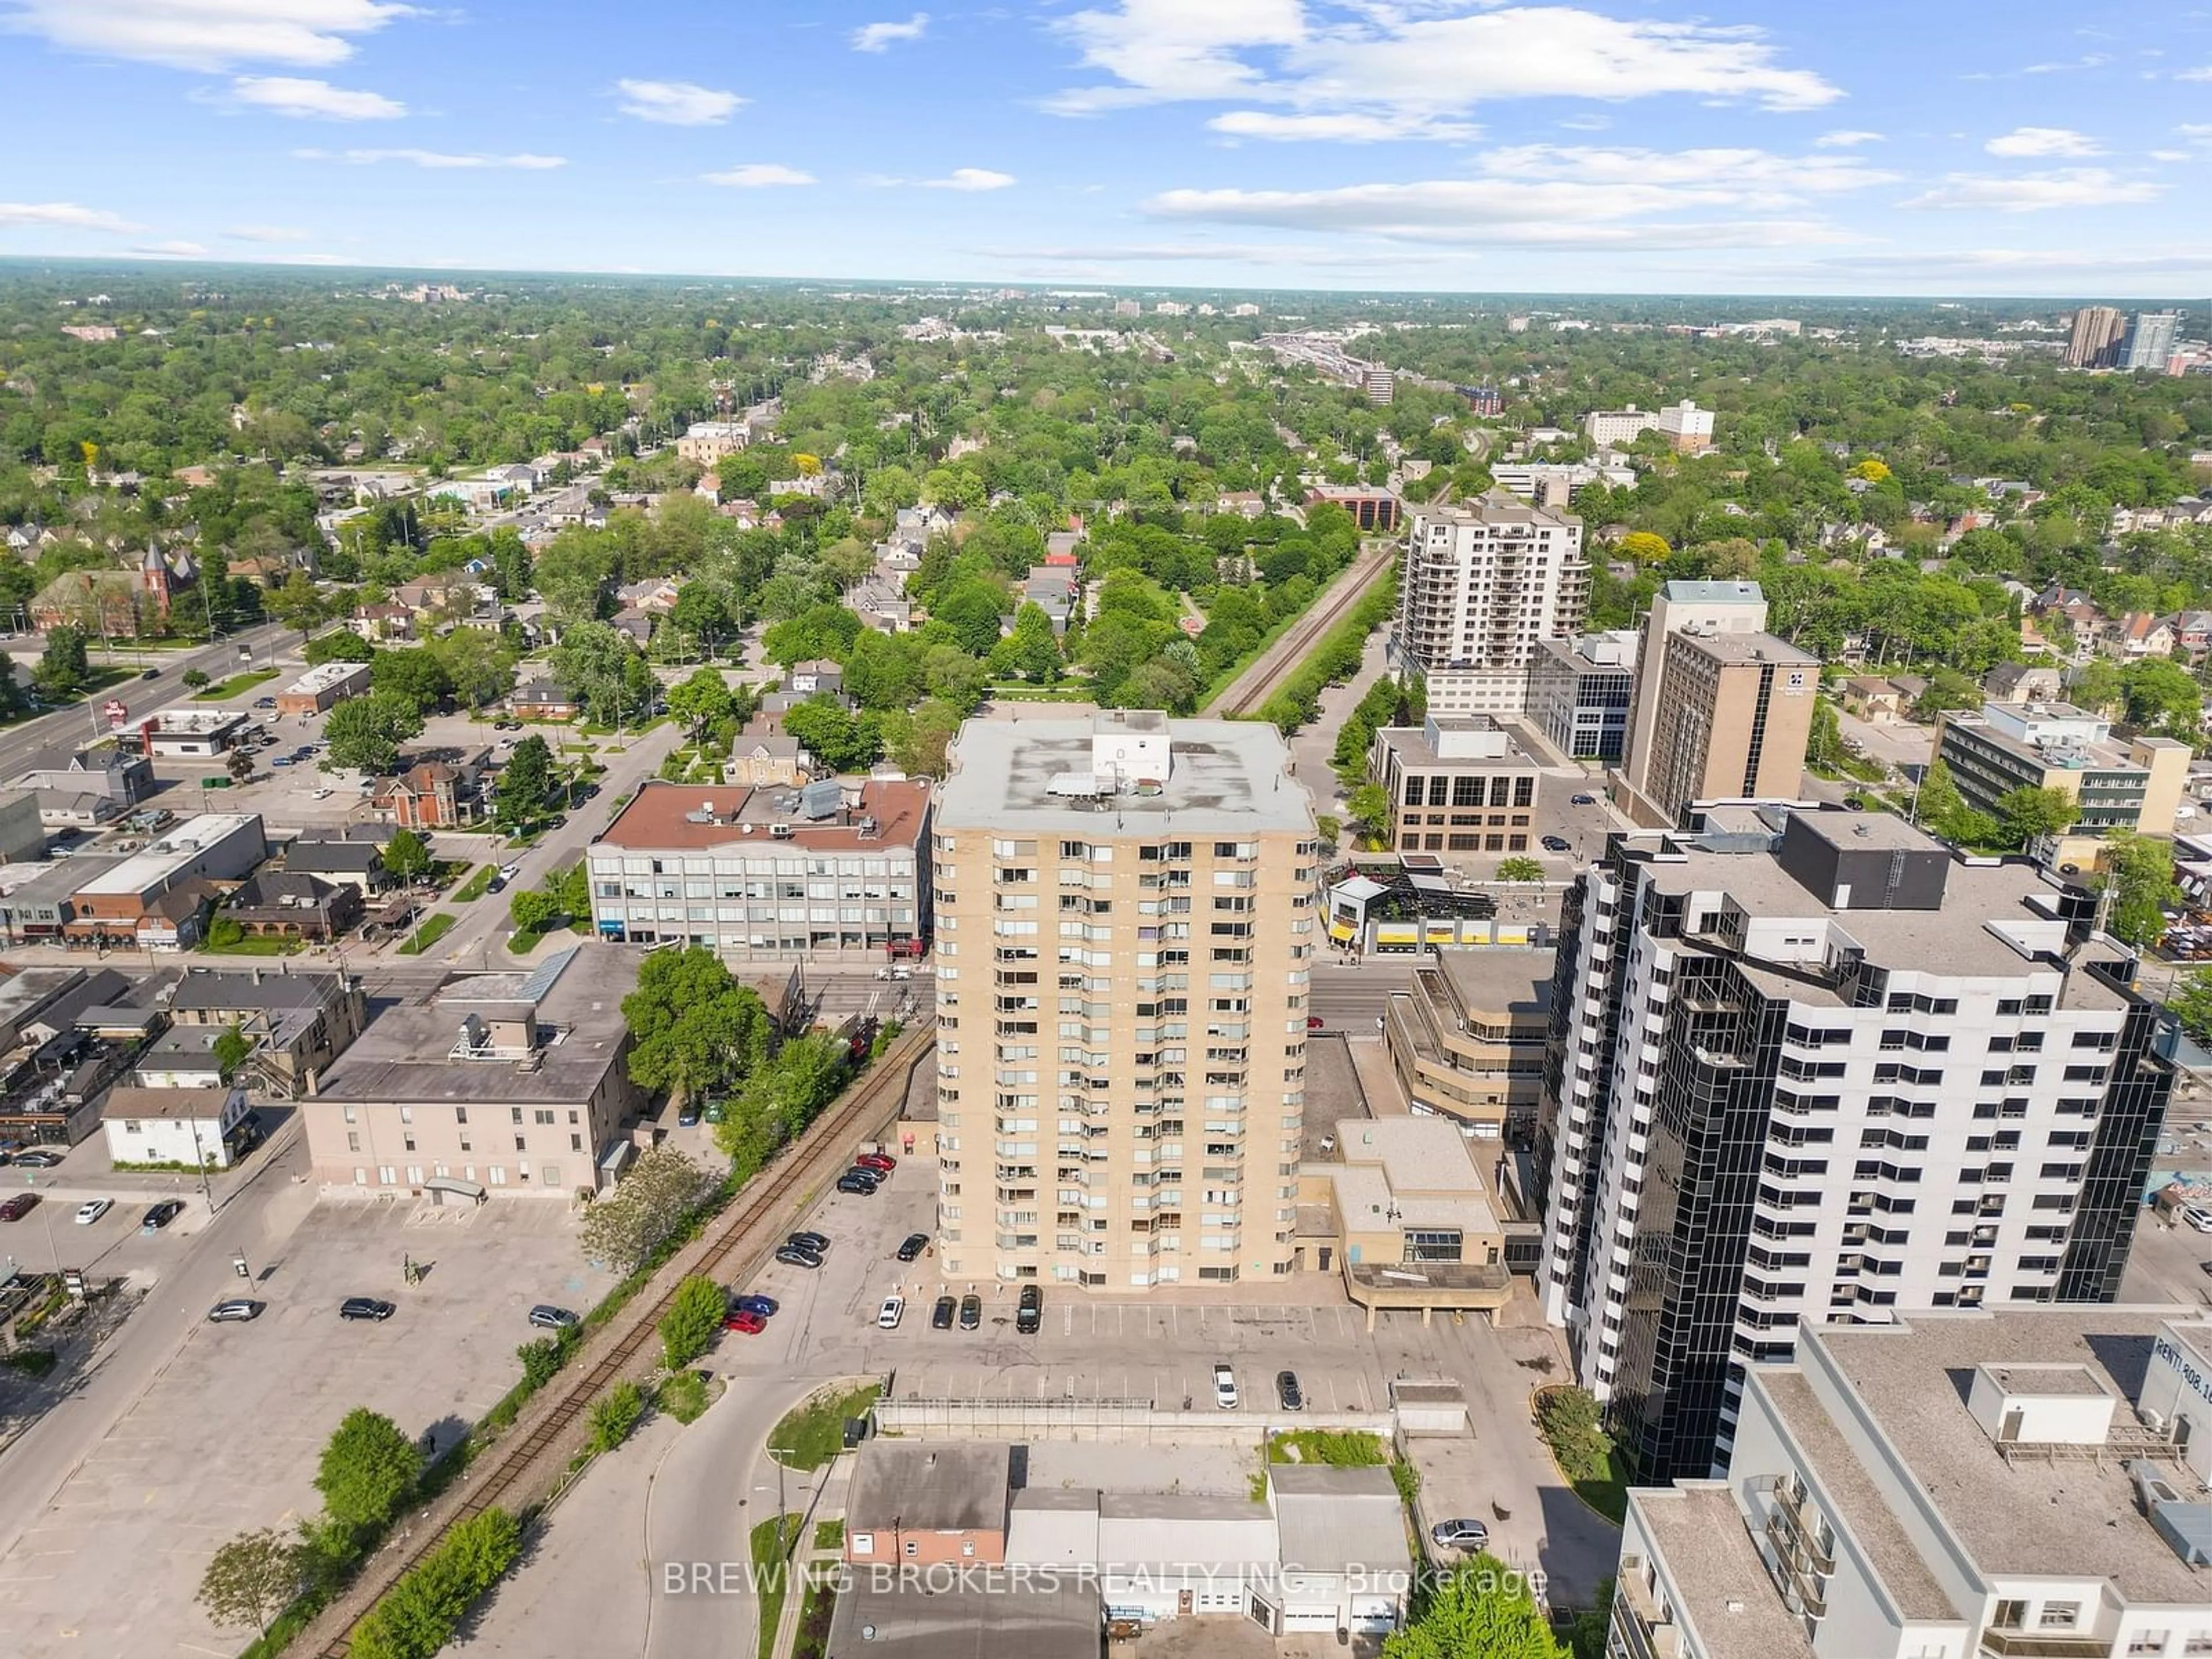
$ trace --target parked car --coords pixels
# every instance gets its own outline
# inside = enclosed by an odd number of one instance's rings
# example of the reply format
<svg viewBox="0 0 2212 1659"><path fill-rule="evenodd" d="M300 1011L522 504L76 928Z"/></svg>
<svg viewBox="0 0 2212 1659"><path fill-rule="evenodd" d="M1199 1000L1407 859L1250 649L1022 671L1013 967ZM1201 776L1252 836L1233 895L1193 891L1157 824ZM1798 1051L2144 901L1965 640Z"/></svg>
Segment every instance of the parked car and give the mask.
<svg viewBox="0 0 2212 1659"><path fill-rule="evenodd" d="M688 1101L679 1110L677 1120L678 1127L690 1127L698 1125L702 1120L702 1111L699 1103Z"/></svg>
<svg viewBox="0 0 2212 1659"><path fill-rule="evenodd" d="M1595 804L1595 796L1587 793L1578 793L1571 796L1571 804L1577 805L1590 805Z"/></svg>
<svg viewBox="0 0 2212 1659"><path fill-rule="evenodd" d="M1240 1399L1237 1381L1231 1366L1226 1363L1217 1363L1213 1368L1214 1398L1218 1409L1234 1410L1238 1408Z"/></svg>
<svg viewBox="0 0 2212 1659"><path fill-rule="evenodd" d="M46 1170L58 1166L64 1160L64 1154L47 1149L34 1149L16 1154L15 1161L18 1168Z"/></svg>
<svg viewBox="0 0 2212 1659"><path fill-rule="evenodd" d="M143 1233L154 1233L166 1227L183 1212L185 1206L182 1201L172 1200L160 1202L149 1207L142 1221L141 1229Z"/></svg>
<svg viewBox="0 0 2212 1659"><path fill-rule="evenodd" d="M40 1200L40 1194L27 1192L16 1194L0 1202L0 1221L13 1222L19 1220L38 1205Z"/></svg>
<svg viewBox="0 0 2212 1659"><path fill-rule="evenodd" d="M252 707L258 710L266 710L274 709L276 706L275 696L264 695L253 700Z"/></svg>
<svg viewBox="0 0 2212 1659"><path fill-rule="evenodd" d="M959 1306L959 1324L962 1330L972 1331L979 1328L981 1314L981 1305L980 1297L973 1293L962 1297Z"/></svg>
<svg viewBox="0 0 2212 1659"><path fill-rule="evenodd" d="M817 1231L801 1231L793 1232L787 1236L787 1243L805 1249L817 1255L826 1252L831 1242L828 1237Z"/></svg>
<svg viewBox="0 0 2212 1659"><path fill-rule="evenodd" d="M2212 1233L2212 1209L2198 1206L2185 1206L2180 1212L2180 1218L2187 1225L2201 1233Z"/></svg>
<svg viewBox="0 0 2212 1659"><path fill-rule="evenodd" d="M1487 1530L1483 1522L1469 1518L1456 1518L1439 1522L1431 1528L1431 1540L1440 1547L1466 1550L1480 1550L1487 1545Z"/></svg>
<svg viewBox="0 0 2212 1659"><path fill-rule="evenodd" d="M905 1303L902 1296L894 1294L885 1298L880 1305L877 1320L877 1326L882 1329L896 1329L902 1322Z"/></svg>
<svg viewBox="0 0 2212 1659"><path fill-rule="evenodd" d="M78 1207L74 1215L75 1224L81 1225L88 1225L97 1222L114 1206L112 1200L100 1198L86 1201Z"/></svg>
<svg viewBox="0 0 2212 1659"><path fill-rule="evenodd" d="M209 1322L246 1322L257 1318L264 1310L264 1303L248 1298L231 1298L219 1303L213 1307L207 1316Z"/></svg>
<svg viewBox="0 0 2212 1659"><path fill-rule="evenodd" d="M269 763L272 768L289 768L297 763L292 756L280 755L270 757Z"/></svg>
<svg viewBox="0 0 2212 1659"><path fill-rule="evenodd" d="M896 1168L896 1159L887 1153L864 1151L854 1158L854 1167L873 1170L880 1175L887 1176Z"/></svg>
<svg viewBox="0 0 2212 1659"><path fill-rule="evenodd" d="M1540 843L1545 849L1556 854L1564 854L1571 851L1571 843L1558 835L1547 835L1542 836Z"/></svg>
<svg viewBox="0 0 2212 1659"><path fill-rule="evenodd" d="M1326 1022L1322 1016L1310 1014L1306 1018L1306 1029L1310 1031L1319 1030L1325 1028Z"/></svg>
<svg viewBox="0 0 2212 1659"><path fill-rule="evenodd" d="M1304 1410L1304 1403L1301 1386L1295 1372L1287 1370L1279 1373L1275 1380L1279 1407L1285 1412L1300 1412Z"/></svg>
<svg viewBox="0 0 2212 1659"><path fill-rule="evenodd" d="M759 1315L738 1308L728 1312L723 1322L725 1329L744 1334L759 1334L766 1328L766 1320Z"/></svg>
<svg viewBox="0 0 2212 1659"><path fill-rule="evenodd" d="M778 1248L775 1254L775 1260L781 1263L811 1269L819 1268L822 1265L822 1258L819 1255L807 1251L795 1245L787 1244Z"/></svg>
<svg viewBox="0 0 2212 1659"><path fill-rule="evenodd" d="M534 1328L554 1330L564 1330L574 1328L580 1323L579 1316L571 1310L551 1304L537 1304L530 1310L527 1316L528 1323Z"/></svg>
<svg viewBox="0 0 2212 1659"><path fill-rule="evenodd" d="M896 1258L902 1262L911 1262L918 1259L928 1246L930 1237L927 1234L917 1232L908 1237L901 1244L896 1253Z"/></svg>
<svg viewBox="0 0 2212 1659"><path fill-rule="evenodd" d="M347 1298L342 1303L339 1313L342 1319L351 1321L365 1320L380 1322L391 1317L396 1310L395 1305L390 1302L373 1297L355 1297Z"/></svg>
<svg viewBox="0 0 2212 1659"><path fill-rule="evenodd" d="M836 1183L836 1189L843 1194L872 1196L878 1191L879 1183L868 1172L855 1169L846 1171Z"/></svg>
<svg viewBox="0 0 2212 1659"><path fill-rule="evenodd" d="M1016 1320L1016 1333L1022 1334L1035 1334L1040 1330L1042 1316L1042 1287L1035 1283L1023 1285L1019 1295Z"/></svg>
<svg viewBox="0 0 2212 1659"><path fill-rule="evenodd" d="M772 1317L778 1311L780 1304L775 1298L763 1295L748 1293L734 1296L729 1304L732 1309L753 1313L763 1318Z"/></svg>
<svg viewBox="0 0 2212 1659"><path fill-rule="evenodd" d="M944 1295L937 1298L933 1307L931 1320L932 1329L948 1330L953 1327L957 1305L955 1298L950 1295Z"/></svg>

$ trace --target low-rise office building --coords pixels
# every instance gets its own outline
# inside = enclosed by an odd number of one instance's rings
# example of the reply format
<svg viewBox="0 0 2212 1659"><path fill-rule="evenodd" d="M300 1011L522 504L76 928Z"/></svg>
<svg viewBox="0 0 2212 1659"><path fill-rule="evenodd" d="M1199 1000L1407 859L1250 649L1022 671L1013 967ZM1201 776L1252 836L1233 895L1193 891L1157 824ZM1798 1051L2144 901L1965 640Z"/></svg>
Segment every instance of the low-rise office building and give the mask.
<svg viewBox="0 0 2212 1659"><path fill-rule="evenodd" d="M78 854L36 869L0 896L0 941L11 945L62 943L68 924L76 918L75 896L81 887L125 862L121 855Z"/></svg>
<svg viewBox="0 0 2212 1659"><path fill-rule="evenodd" d="M335 661L315 665L276 696L276 710L279 715L309 715L325 712L341 701L368 692L370 685L370 666L365 663Z"/></svg>
<svg viewBox="0 0 2212 1659"><path fill-rule="evenodd" d="M246 711L185 709L164 710L131 727L132 737L147 757L177 758L209 758L224 756L244 738L253 718Z"/></svg>
<svg viewBox="0 0 2212 1659"><path fill-rule="evenodd" d="M155 781L153 768L145 755L118 743L82 750L56 750L34 757L26 770L14 780L15 786L39 796L42 818L49 828L89 827L119 815L152 793Z"/></svg>
<svg viewBox="0 0 2212 1659"><path fill-rule="evenodd" d="M672 942L707 946L733 960L835 952L914 952L928 936L931 918L930 792L921 781L871 781L855 785L828 778L793 792L740 787L647 782L593 845L588 855L595 930L602 939L647 945Z"/></svg>
<svg viewBox="0 0 2212 1659"><path fill-rule="evenodd" d="M1553 951L1494 948L1443 951L1415 968L1412 989L1391 995L1386 1006L1385 1051L1414 1111L1440 1114L1465 1127L1480 1139L1523 1138L1534 1128L1549 1031Z"/></svg>
<svg viewBox="0 0 2212 1659"><path fill-rule="evenodd" d="M61 927L64 942L175 949L196 942L198 917L217 890L210 884L240 881L266 859L268 849L261 817L256 814L204 814L176 824L139 851L79 885L70 901L74 914Z"/></svg>
<svg viewBox="0 0 2212 1659"><path fill-rule="evenodd" d="M2117 830L2170 835L2186 787L2191 752L2187 744L2168 738L2139 736L2123 741L2113 738L2109 720L2067 703L1985 703L1978 712L1946 711L1939 722L1935 754L1946 763L1966 805L1993 815L1998 800L2015 787L2055 788L2074 798L2078 806L2077 829L2093 833Z"/></svg>
<svg viewBox="0 0 2212 1659"><path fill-rule="evenodd" d="M1894 1323L1808 1328L1792 1364L1752 1366L1726 1477L1631 1492L1608 1643L1608 1659L2111 1659L2212 1653L2212 1509L2203 1492L2212 1466L2212 1327L2198 1311L2169 1305L1913 1315Z"/></svg>
<svg viewBox="0 0 2212 1659"><path fill-rule="evenodd" d="M1370 1329L1378 1309L1421 1310L1425 1319L1437 1310L1492 1310L1503 1305L1511 1294L1505 1231L1468 1141L1453 1124L1436 1117L1393 1116L1342 1120L1322 1142L1322 1154L1300 1164L1294 1264L1300 1270L1340 1273L1353 1303L1367 1309Z"/></svg>
<svg viewBox="0 0 2212 1659"><path fill-rule="evenodd" d="M1632 701L1639 637L1634 630L1620 629L1586 634L1574 638L1540 640L1529 674L1526 711L1531 721L1562 753L1572 759L1617 763L1623 757Z"/></svg>
<svg viewBox="0 0 2212 1659"><path fill-rule="evenodd" d="M605 1157L638 1116L646 1097L628 1075L631 1039L619 1005L636 983L639 957L633 953L574 945L527 971L462 975L419 1005L388 1009L331 1065L301 1106L314 1177L328 1185L366 1190L519 1192L562 1196L596 1187Z"/></svg>
<svg viewBox="0 0 2212 1659"><path fill-rule="evenodd" d="M1523 852L1528 848L1542 769L1495 720L1486 715L1431 715L1421 727L1385 727L1376 733L1369 769L1391 803L1390 846L1400 851L1458 854Z"/></svg>

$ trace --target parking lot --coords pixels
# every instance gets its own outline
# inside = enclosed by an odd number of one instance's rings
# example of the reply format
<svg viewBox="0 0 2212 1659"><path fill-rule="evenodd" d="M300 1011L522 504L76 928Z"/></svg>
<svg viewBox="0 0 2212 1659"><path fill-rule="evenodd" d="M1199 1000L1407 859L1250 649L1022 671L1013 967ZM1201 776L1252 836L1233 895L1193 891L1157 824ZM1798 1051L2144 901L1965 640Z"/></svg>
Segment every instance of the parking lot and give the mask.
<svg viewBox="0 0 2212 1659"><path fill-rule="evenodd" d="M285 1524L319 1507L311 1483L320 1448L346 1411L359 1404L388 1413L407 1432L448 1443L518 1380L514 1349L531 1336L525 1312L542 1300L583 1310L603 1295L611 1280L581 1266L568 1206L529 1199L446 1211L347 1200L318 1206L240 1289L267 1303L252 1323L195 1326L182 1347L61 1488L52 1504L0 1563L0 1651L34 1659L51 1655L230 1653L239 1642L204 1624L191 1600L209 1555L241 1530ZM383 1323L340 1322L336 1308L349 1294L379 1297L398 1305ZM428 1269L419 1285L404 1285L402 1261L410 1258Z"/></svg>

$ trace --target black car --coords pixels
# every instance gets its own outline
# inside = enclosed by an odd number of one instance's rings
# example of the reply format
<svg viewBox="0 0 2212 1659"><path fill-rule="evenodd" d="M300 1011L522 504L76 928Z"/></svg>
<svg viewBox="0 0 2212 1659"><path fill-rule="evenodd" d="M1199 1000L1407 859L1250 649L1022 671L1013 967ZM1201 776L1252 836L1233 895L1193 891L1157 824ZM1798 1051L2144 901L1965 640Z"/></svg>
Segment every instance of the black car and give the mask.
<svg viewBox="0 0 2212 1659"><path fill-rule="evenodd" d="M803 1249L817 1255L826 1252L831 1242L828 1237L818 1232L802 1231L787 1235L787 1243Z"/></svg>
<svg viewBox="0 0 2212 1659"><path fill-rule="evenodd" d="M928 1246L930 1236L919 1232L909 1236L901 1243L896 1253L896 1259L902 1262L911 1262L918 1259Z"/></svg>
<svg viewBox="0 0 2212 1659"><path fill-rule="evenodd" d="M1541 837L1541 845L1547 850L1556 854L1570 852L1571 845L1563 837L1554 835L1547 835Z"/></svg>
<svg viewBox="0 0 2212 1659"><path fill-rule="evenodd" d="M702 1120L702 1108L696 1102L687 1102L679 1110L677 1121L678 1127L690 1127L696 1126Z"/></svg>
<svg viewBox="0 0 2212 1659"><path fill-rule="evenodd" d="M141 1231L145 1233L155 1232L164 1228L183 1212L185 1206L180 1200L165 1200L150 1206L142 1221Z"/></svg>
<svg viewBox="0 0 2212 1659"><path fill-rule="evenodd" d="M396 1310L395 1305L390 1302L371 1297L356 1297L346 1298L339 1310L341 1318L350 1321L365 1320L380 1322L391 1317Z"/></svg>
<svg viewBox="0 0 2212 1659"><path fill-rule="evenodd" d="M980 1327L981 1305L980 1297L973 1293L962 1298L959 1306L959 1326L963 1330L973 1331Z"/></svg>
<svg viewBox="0 0 2212 1659"><path fill-rule="evenodd" d="M878 1191L878 1182L865 1172L857 1169L848 1170L838 1179L836 1184L836 1190L843 1194L872 1196Z"/></svg>
<svg viewBox="0 0 2212 1659"><path fill-rule="evenodd" d="M1287 1370L1279 1373L1275 1379L1279 1407L1285 1412L1302 1412L1304 1405L1301 1386L1295 1372Z"/></svg>
<svg viewBox="0 0 2212 1659"><path fill-rule="evenodd" d="M931 1318L931 1328L937 1330L950 1330L953 1326L956 1310L956 1299L948 1294L936 1299Z"/></svg>
<svg viewBox="0 0 2212 1659"><path fill-rule="evenodd" d="M1589 793L1575 793L1571 798L1571 804L1577 805L1589 805L1595 804L1595 797Z"/></svg>
<svg viewBox="0 0 2212 1659"><path fill-rule="evenodd" d="M1040 1329L1042 1316L1042 1286L1031 1284L1024 1285L1020 1292L1016 1319L1016 1331L1021 1334L1034 1334Z"/></svg>
<svg viewBox="0 0 2212 1659"><path fill-rule="evenodd" d="M817 1270L822 1265L823 1259L819 1255L787 1243L775 1252L775 1260L783 1264Z"/></svg>

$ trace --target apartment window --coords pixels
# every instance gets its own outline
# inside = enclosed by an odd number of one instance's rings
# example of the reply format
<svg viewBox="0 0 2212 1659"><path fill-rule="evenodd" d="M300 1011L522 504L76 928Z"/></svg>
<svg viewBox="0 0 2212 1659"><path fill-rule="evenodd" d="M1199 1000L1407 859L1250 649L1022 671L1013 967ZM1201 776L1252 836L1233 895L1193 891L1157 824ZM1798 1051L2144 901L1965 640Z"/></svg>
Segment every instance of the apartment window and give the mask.
<svg viewBox="0 0 2212 1659"><path fill-rule="evenodd" d="M581 1135L577 1133L572 1133L569 1138L571 1151L580 1152L583 1151L583 1139Z"/></svg>
<svg viewBox="0 0 2212 1659"><path fill-rule="evenodd" d="M399 1120L402 1124L412 1124L412 1111L411 1107L403 1106L399 1109Z"/></svg>
<svg viewBox="0 0 2212 1659"><path fill-rule="evenodd" d="M519 1134L514 1137L514 1150L519 1152L523 1152L528 1150L527 1139L525 1136Z"/></svg>
<svg viewBox="0 0 2212 1659"><path fill-rule="evenodd" d="M358 1132L349 1132L347 1135L348 1149L349 1152L357 1153L362 1151Z"/></svg>
<svg viewBox="0 0 2212 1659"><path fill-rule="evenodd" d="M518 1107L511 1109L512 1122L518 1127L524 1122L523 1109Z"/></svg>
<svg viewBox="0 0 2212 1659"><path fill-rule="evenodd" d="M457 1125L465 1125L468 1121L467 1110L465 1107L457 1106L455 1109L455 1121Z"/></svg>
<svg viewBox="0 0 2212 1659"><path fill-rule="evenodd" d="M541 1126L552 1126L556 1121L556 1112L550 1109L538 1109L534 1115L536 1123Z"/></svg>
<svg viewBox="0 0 2212 1659"><path fill-rule="evenodd" d="M2037 1627L2044 1629L2072 1629L2078 1625L2081 1604L2074 1601L2047 1601L2040 1607Z"/></svg>
<svg viewBox="0 0 2212 1659"><path fill-rule="evenodd" d="M2167 1644L2169 1632L2164 1630L2148 1630L2136 1632L2130 1638L2126 1652L2131 1656L2163 1654Z"/></svg>

